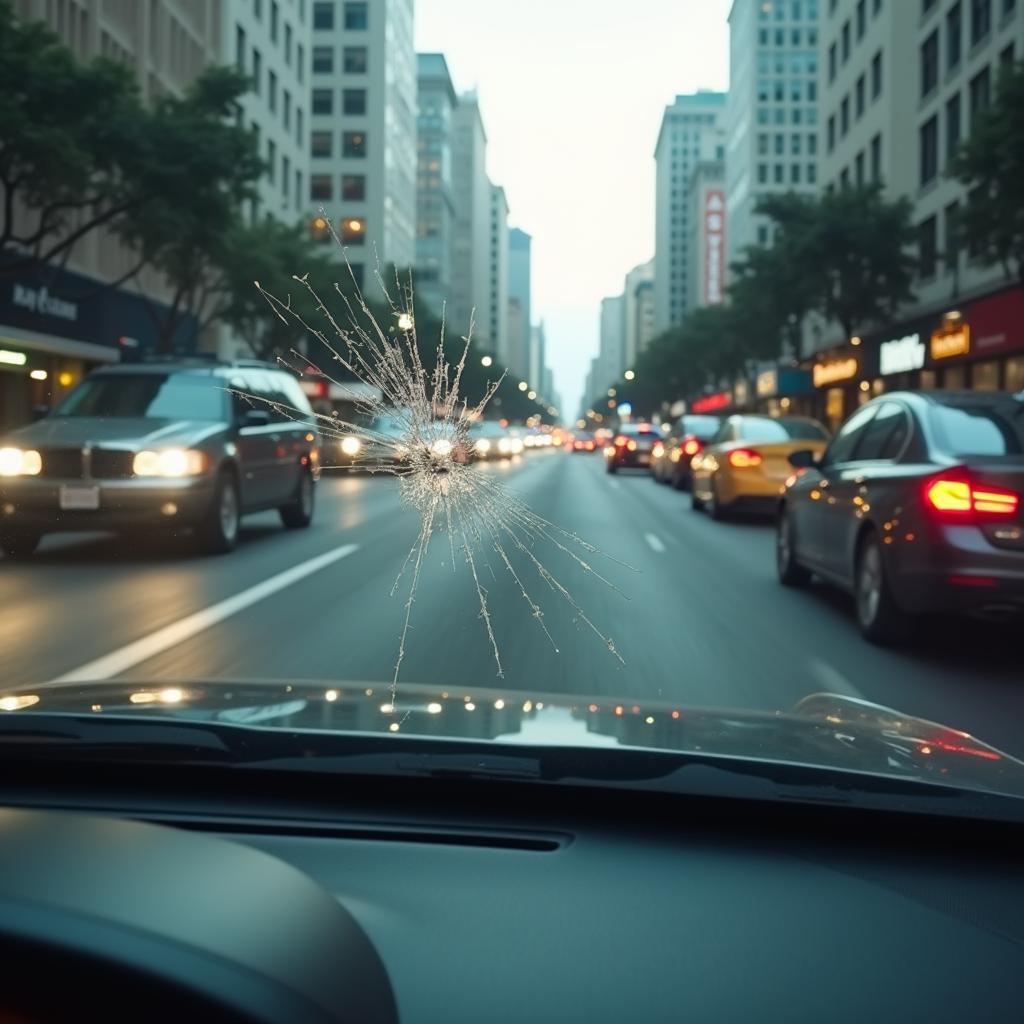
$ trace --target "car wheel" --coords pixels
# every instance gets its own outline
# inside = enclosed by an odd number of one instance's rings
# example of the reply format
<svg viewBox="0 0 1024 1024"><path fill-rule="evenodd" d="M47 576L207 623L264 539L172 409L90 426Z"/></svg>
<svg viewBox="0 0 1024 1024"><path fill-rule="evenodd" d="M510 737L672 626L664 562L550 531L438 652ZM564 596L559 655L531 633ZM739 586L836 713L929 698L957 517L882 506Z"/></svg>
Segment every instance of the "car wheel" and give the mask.
<svg viewBox="0 0 1024 1024"><path fill-rule="evenodd" d="M616 473L618 468L616 464L613 460L608 460L606 467L606 472L610 474Z"/></svg>
<svg viewBox="0 0 1024 1024"><path fill-rule="evenodd" d="M286 528L293 529L308 527L312 521L314 506L315 486L310 472L303 472L299 482L297 492L293 500L286 505L280 507L279 512L282 522Z"/></svg>
<svg viewBox="0 0 1024 1024"><path fill-rule="evenodd" d="M687 483L682 472L677 470L671 478L670 482L674 489L679 490L687 490Z"/></svg>
<svg viewBox="0 0 1024 1024"><path fill-rule="evenodd" d="M854 594L857 619L863 636L871 642L883 645L898 641L905 636L908 621L905 613L898 607L892 594L886 571L881 546L875 534L868 534L861 543L857 557Z"/></svg>
<svg viewBox="0 0 1024 1024"><path fill-rule="evenodd" d="M233 473L227 469L223 469L218 476L213 498L203 521L199 526L196 533L200 549L207 554L217 554L230 552L236 545L238 538L241 514L238 483Z"/></svg>
<svg viewBox="0 0 1024 1024"><path fill-rule="evenodd" d="M27 530L11 530L0 534L0 550L10 559L26 558L34 553L41 539L41 534L35 531Z"/></svg>
<svg viewBox="0 0 1024 1024"><path fill-rule="evenodd" d="M710 486L711 498L705 504L705 508L712 520L719 521L724 521L728 516L728 508L723 506L719 498L716 480L712 476Z"/></svg>
<svg viewBox="0 0 1024 1024"><path fill-rule="evenodd" d="M784 506L779 516L776 529L776 556L778 579L784 585L794 587L805 587L810 581L811 573L795 559L795 533L791 515Z"/></svg>
<svg viewBox="0 0 1024 1024"><path fill-rule="evenodd" d="M704 511L704 504L702 500L697 497L696 491L693 485L691 485L690 493L691 503L691 508L695 511Z"/></svg>

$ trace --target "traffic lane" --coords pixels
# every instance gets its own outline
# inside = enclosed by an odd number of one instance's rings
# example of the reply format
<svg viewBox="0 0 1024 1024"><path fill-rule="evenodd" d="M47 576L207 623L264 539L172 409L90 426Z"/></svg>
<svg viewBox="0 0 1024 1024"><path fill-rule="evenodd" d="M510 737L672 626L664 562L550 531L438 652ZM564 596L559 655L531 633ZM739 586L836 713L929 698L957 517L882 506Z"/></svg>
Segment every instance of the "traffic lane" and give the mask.
<svg viewBox="0 0 1024 1024"><path fill-rule="evenodd" d="M0 619L0 679L5 687L48 680L240 591L343 542L346 532L369 523L383 524L400 509L395 489L376 487L377 481L366 476L330 475L320 480L314 522L307 530L284 530L276 511L244 518L237 550L222 557L199 556L191 549L190 538L159 534L127 539L108 534L61 534L45 537L38 553L28 561L0 561L0 599L6 612Z"/></svg>
<svg viewBox="0 0 1024 1024"><path fill-rule="evenodd" d="M640 515L646 509L673 536L691 552L691 562L707 561L703 577L710 581L714 565L726 576L746 579L751 601L736 608L740 629L722 626L731 641L755 653L761 636L762 659L746 669L778 686L778 666L783 666L815 690L848 693L908 713L960 728L1007 751L1024 757L1024 697L1018 641L1020 623L999 624L960 617L924 619L907 644L897 649L880 648L863 641L856 627L850 598L836 587L817 581L806 591L786 589L776 582L774 563L774 531L770 523L753 519L716 523L689 508L689 497L636 475L631 481L620 473L620 496Z"/></svg>

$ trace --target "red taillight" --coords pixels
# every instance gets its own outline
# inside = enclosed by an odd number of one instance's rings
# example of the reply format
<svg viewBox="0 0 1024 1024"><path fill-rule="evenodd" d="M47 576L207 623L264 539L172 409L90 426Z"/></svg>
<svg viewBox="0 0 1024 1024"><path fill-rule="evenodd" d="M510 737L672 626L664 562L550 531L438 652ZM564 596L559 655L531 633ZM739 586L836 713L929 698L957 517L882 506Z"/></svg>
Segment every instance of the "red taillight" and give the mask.
<svg viewBox="0 0 1024 1024"><path fill-rule="evenodd" d="M586 449L589 451L593 451L595 446L593 442L589 440L586 444Z"/></svg>
<svg viewBox="0 0 1024 1024"><path fill-rule="evenodd" d="M1020 495L1012 490L974 482L968 474L952 472L932 479L926 483L924 493L925 504L934 512L944 518L959 519L970 519L976 514L1000 518L1016 515L1020 506Z"/></svg>
<svg viewBox="0 0 1024 1024"><path fill-rule="evenodd" d="M619 435L614 438L613 444L617 447L625 447L627 443L627 439L624 435Z"/></svg>
<svg viewBox="0 0 1024 1024"><path fill-rule="evenodd" d="M761 465L763 461L762 457L758 452L748 449L741 448L730 451L728 457L729 464L735 468L751 468Z"/></svg>
<svg viewBox="0 0 1024 1024"><path fill-rule="evenodd" d="M684 454L691 456L698 454L702 449L702 445L699 439L695 438L687 438L682 445L682 450Z"/></svg>

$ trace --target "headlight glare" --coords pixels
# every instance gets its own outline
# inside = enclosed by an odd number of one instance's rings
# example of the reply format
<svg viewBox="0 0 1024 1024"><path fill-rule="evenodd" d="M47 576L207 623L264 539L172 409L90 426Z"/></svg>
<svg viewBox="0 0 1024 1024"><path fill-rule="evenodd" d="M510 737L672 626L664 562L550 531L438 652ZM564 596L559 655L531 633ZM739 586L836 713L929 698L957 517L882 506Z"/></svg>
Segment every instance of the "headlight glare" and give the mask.
<svg viewBox="0 0 1024 1024"><path fill-rule="evenodd" d="M485 438L481 438L476 441L475 446L476 450L480 452L485 453L490 450L491 444L489 440Z"/></svg>
<svg viewBox="0 0 1024 1024"><path fill-rule="evenodd" d="M7 477L26 475L37 475L41 472L42 464L40 453L34 450L25 450L14 447L2 447L0 451L0 476Z"/></svg>
<svg viewBox="0 0 1024 1024"><path fill-rule="evenodd" d="M169 448L156 451L144 450L137 453L133 461L133 475L144 477L159 477L176 478L199 475L205 470L205 459L202 452L178 448Z"/></svg>
<svg viewBox="0 0 1024 1024"><path fill-rule="evenodd" d="M346 436L341 440L340 445L341 450L345 455L354 456L361 450L362 444L359 438L352 436Z"/></svg>

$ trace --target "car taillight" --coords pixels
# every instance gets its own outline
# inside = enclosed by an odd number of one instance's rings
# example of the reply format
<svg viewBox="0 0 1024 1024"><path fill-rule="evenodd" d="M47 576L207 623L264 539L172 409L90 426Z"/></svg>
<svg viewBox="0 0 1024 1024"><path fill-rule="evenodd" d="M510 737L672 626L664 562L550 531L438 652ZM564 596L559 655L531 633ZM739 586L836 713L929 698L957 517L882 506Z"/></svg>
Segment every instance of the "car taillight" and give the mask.
<svg viewBox="0 0 1024 1024"><path fill-rule="evenodd" d="M968 474L953 472L933 478L926 483L924 493L925 505L942 518L953 519L971 519L976 515L999 518L1015 516L1020 508L1020 495L1011 490L973 481Z"/></svg>
<svg viewBox="0 0 1024 1024"><path fill-rule="evenodd" d="M663 457L664 453L664 445L660 442L656 442L653 447L652 451L652 455L657 458Z"/></svg>
<svg viewBox="0 0 1024 1024"><path fill-rule="evenodd" d="M627 439L624 435L619 435L614 438L613 443L615 447L625 447L627 443Z"/></svg>
<svg viewBox="0 0 1024 1024"><path fill-rule="evenodd" d="M695 438L690 438L685 440L682 446L682 450L684 454L691 456L698 454L703 447L699 439Z"/></svg>
<svg viewBox="0 0 1024 1024"><path fill-rule="evenodd" d="M741 448L730 451L728 457L729 464L735 468L750 468L758 466L763 462L762 456L758 452L748 449Z"/></svg>

